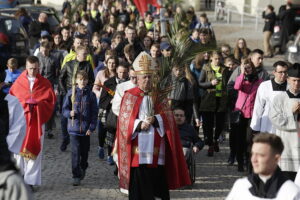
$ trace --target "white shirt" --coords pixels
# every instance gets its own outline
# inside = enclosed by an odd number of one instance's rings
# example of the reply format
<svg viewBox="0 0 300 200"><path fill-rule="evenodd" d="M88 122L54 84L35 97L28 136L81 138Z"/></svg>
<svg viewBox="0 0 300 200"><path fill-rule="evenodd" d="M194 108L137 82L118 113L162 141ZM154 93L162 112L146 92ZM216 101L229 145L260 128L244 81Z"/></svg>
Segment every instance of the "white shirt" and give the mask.
<svg viewBox="0 0 300 200"><path fill-rule="evenodd" d="M27 76L27 77L29 81L30 89L31 93L32 91L36 77L31 77Z"/></svg>

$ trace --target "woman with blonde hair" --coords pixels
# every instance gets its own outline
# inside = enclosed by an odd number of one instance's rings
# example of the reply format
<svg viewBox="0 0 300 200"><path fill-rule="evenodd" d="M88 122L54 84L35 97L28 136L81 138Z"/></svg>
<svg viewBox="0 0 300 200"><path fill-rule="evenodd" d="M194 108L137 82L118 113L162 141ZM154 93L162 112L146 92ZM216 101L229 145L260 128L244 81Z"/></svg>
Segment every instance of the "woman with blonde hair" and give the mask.
<svg viewBox="0 0 300 200"><path fill-rule="evenodd" d="M233 54L234 54L234 58L237 60L241 61L242 56L243 57L247 57L250 53L251 51L248 47L247 49L247 45L246 42L244 38L239 38L237 41L236 46L235 46Z"/></svg>

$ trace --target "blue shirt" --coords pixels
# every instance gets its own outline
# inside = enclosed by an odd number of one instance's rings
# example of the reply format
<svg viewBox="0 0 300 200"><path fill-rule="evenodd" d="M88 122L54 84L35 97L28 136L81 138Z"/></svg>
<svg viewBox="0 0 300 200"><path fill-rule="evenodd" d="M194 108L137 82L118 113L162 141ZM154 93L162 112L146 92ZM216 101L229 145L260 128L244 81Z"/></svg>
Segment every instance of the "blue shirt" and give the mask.
<svg viewBox="0 0 300 200"><path fill-rule="evenodd" d="M21 73L21 71L19 70L14 70L12 73L11 71L7 69L6 71L5 69L6 75L4 82L7 83L11 83L9 86L5 85L2 87L2 91L7 94L8 94L9 91L12 83L18 78Z"/></svg>

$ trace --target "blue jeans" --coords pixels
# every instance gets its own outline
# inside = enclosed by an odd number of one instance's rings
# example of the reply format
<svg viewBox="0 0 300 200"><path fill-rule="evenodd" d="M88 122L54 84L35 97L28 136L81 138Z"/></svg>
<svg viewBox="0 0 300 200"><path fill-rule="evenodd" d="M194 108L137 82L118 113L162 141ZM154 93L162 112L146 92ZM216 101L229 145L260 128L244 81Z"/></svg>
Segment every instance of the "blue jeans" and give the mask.
<svg viewBox="0 0 300 200"><path fill-rule="evenodd" d="M90 147L90 136L84 136L70 135L71 146L72 154L72 170L73 178L80 178L82 174L82 170L86 170L88 166L88 154Z"/></svg>

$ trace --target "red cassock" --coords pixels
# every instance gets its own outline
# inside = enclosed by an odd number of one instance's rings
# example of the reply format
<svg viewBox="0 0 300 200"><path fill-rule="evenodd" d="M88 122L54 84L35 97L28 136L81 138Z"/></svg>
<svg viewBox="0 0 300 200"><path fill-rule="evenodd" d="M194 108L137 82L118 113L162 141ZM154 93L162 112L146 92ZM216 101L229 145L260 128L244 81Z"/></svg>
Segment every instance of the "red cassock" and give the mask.
<svg viewBox="0 0 300 200"><path fill-rule="evenodd" d="M125 92L124 96L122 100L118 122L117 133L118 164L119 168L120 184L120 188L127 189L128 191L130 179L130 168L132 165L132 146L132 137L135 118L136 119L138 118L139 110L141 104L144 96L143 91L136 87ZM165 167L167 180L169 189L174 189L182 187L186 185L190 185L191 183L185 159L183 153L178 130L174 118L173 114L169 107L166 103L160 102L160 104L155 106L155 114L160 114L163 120L165 135Z"/></svg>
<svg viewBox="0 0 300 200"><path fill-rule="evenodd" d="M14 96L19 100L21 104L24 109L24 113L26 121L26 135L23 142L22 146L20 150L20 155L31 159L35 159L37 157L41 150L42 125L48 121L52 115L55 105L56 99L51 83L45 78L38 74L37 74L31 93L29 81L27 77L27 71L25 70L17 79L12 86L10 90L10 94ZM31 98L35 105L30 108L30 106L28 103Z"/></svg>

